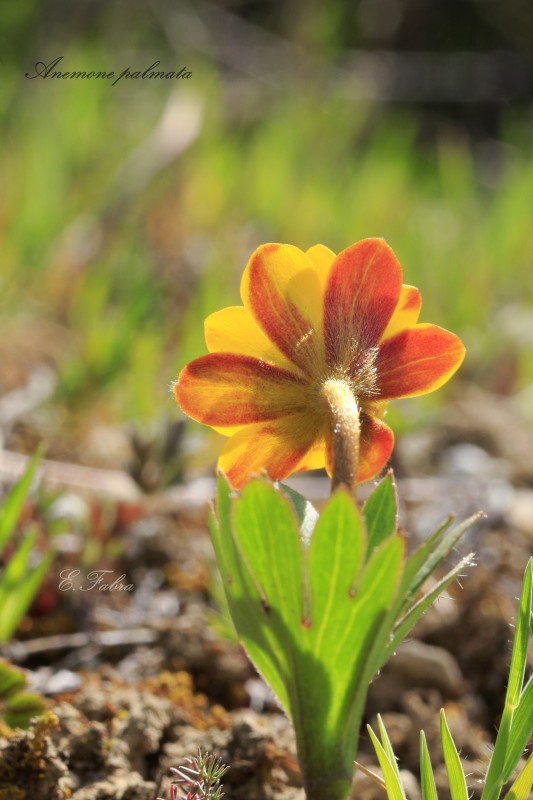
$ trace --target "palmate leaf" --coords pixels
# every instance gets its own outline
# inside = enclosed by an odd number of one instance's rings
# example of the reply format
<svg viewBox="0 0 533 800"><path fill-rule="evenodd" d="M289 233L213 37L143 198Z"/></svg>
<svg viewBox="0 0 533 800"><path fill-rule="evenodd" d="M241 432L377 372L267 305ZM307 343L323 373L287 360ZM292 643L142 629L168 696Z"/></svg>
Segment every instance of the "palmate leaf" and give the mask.
<svg viewBox="0 0 533 800"><path fill-rule="evenodd" d="M230 490L223 477L219 478L217 509L211 520L213 539L233 622L251 659L272 687L294 723L304 778L308 787L330 775L326 792L330 798L344 797L349 789L362 709L370 677L369 653L376 641L384 646L390 631L384 624L399 584L404 548L403 539L393 535L379 545L365 564L366 534L363 519L353 500L342 490L335 494L325 506L307 543L299 532L292 501L263 479L249 482L238 499L232 502Z"/></svg>
<svg viewBox="0 0 533 800"><path fill-rule="evenodd" d="M329 499L318 517L312 506L291 489L262 479L250 480L240 495L234 494L225 479L219 476L217 506L210 519L213 542L230 613L240 639L256 667L275 692L294 724L305 789L310 800L342 800L349 792L360 727L368 686L387 654L412 626L427 606L464 566L463 561L423 599L416 598L414 593L432 569L457 541L459 533L440 530L429 548L416 553L410 562L411 571L407 585L404 578L405 544L403 535L396 531L396 497L391 474L375 488L362 511L342 488ZM386 756L394 758L385 731L381 730ZM411 593L407 605L404 592Z"/></svg>

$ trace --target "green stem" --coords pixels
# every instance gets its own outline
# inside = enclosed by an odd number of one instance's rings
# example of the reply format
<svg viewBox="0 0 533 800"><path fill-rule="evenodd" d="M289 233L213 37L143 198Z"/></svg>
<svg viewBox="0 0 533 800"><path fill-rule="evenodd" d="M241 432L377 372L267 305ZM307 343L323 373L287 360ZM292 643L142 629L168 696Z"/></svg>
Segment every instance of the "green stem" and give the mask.
<svg viewBox="0 0 533 800"><path fill-rule="evenodd" d="M348 382L342 379L329 379L323 384L321 394L328 407L330 417L333 457L331 485L332 494L339 486L344 485L350 493L354 494L357 481L359 458L360 426L359 409L354 394Z"/></svg>

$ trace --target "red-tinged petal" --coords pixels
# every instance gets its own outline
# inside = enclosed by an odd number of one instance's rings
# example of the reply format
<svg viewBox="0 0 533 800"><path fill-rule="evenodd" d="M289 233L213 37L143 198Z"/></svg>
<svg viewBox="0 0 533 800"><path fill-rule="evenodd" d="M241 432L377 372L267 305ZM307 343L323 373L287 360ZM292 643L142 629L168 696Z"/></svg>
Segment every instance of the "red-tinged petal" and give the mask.
<svg viewBox="0 0 533 800"><path fill-rule="evenodd" d="M240 488L250 476L265 470L272 480L282 480L290 474L301 469L300 464L304 463L308 454L312 454L317 432L315 420L308 414L300 414L289 417L284 417L268 422L247 426L233 436L225 443L219 459L218 466L226 475L234 488Z"/></svg>
<svg viewBox="0 0 533 800"><path fill-rule="evenodd" d="M391 455L394 445L394 435L391 429L381 420L361 413L361 430L360 457L357 480L360 484L375 477L386 465Z"/></svg>
<svg viewBox="0 0 533 800"><path fill-rule="evenodd" d="M357 477L357 482L362 483L375 477L385 466L391 455L394 444L394 435L391 429L381 420L361 412L360 419L361 430L360 437L359 461ZM331 436L328 436L327 444L326 463L327 472L331 477L332 461L333 457Z"/></svg>
<svg viewBox="0 0 533 800"><path fill-rule="evenodd" d="M324 332L327 363L331 367L348 366L361 352L377 345L398 303L402 285L402 269L391 248L381 239L365 239L339 253L332 266L326 288L324 302Z"/></svg>
<svg viewBox="0 0 533 800"><path fill-rule="evenodd" d="M207 425L228 427L249 424L297 413L306 408L306 383L296 374L249 356L226 353L212 353L194 360L183 369L174 388L176 398L183 411L194 419Z"/></svg>
<svg viewBox="0 0 533 800"><path fill-rule="evenodd" d="M380 399L387 399L409 397L428 393L437 389L445 383L458 368L462 362L465 354L465 349L460 339L452 333L435 325L420 324L402 331L395 336L381 343L376 360L377 379Z"/></svg>
<svg viewBox="0 0 533 800"><path fill-rule="evenodd" d="M421 308L422 300L420 292L415 286L403 285L402 287L398 304L388 325L382 336L382 340L392 337L405 328L414 326L417 323Z"/></svg>
<svg viewBox="0 0 533 800"><path fill-rule="evenodd" d="M204 323L204 329L206 344L209 352L225 352L249 355L287 369L294 369L294 365L286 359L259 327L246 308L242 306L233 306L224 308L208 316Z"/></svg>
<svg viewBox="0 0 533 800"><path fill-rule="evenodd" d="M322 339L322 294L318 273L305 253L292 245L268 244L258 248L249 260L241 281L241 295L243 302L266 335L288 359L306 372L314 370L323 350Z"/></svg>
<svg viewBox="0 0 533 800"><path fill-rule="evenodd" d="M313 246L306 251L306 254L313 264L318 274L322 289L324 291L332 265L336 257L335 253L321 243Z"/></svg>

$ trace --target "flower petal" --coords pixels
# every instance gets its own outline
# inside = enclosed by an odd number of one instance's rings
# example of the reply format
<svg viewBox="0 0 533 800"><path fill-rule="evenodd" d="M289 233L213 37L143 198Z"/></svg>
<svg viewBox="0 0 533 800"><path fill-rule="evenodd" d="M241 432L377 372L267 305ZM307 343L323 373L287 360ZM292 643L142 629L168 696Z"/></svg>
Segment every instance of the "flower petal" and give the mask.
<svg viewBox="0 0 533 800"><path fill-rule="evenodd" d="M322 294L318 274L312 263L302 251L292 245L268 244L258 248L251 257L244 272L241 284L241 295L243 302L266 335L290 361L305 370L312 369L322 351Z"/></svg>
<svg viewBox="0 0 533 800"><path fill-rule="evenodd" d="M421 308L422 300L420 292L416 287L406 285L402 285L402 287L398 304L388 325L382 336L382 340L390 338L403 329L413 326L417 323Z"/></svg>
<svg viewBox="0 0 533 800"><path fill-rule="evenodd" d="M205 340L209 352L229 352L253 356L264 361L289 369L294 369L294 365L286 359L259 327L247 309L242 306L233 306L224 308L208 316L204 323Z"/></svg>
<svg viewBox="0 0 533 800"><path fill-rule="evenodd" d="M380 344L375 366L377 371L379 394L380 399L402 398L428 393L437 389L445 383L458 368L462 362L465 354L465 349L460 339L451 332L431 324L419 324L401 332Z"/></svg>
<svg viewBox="0 0 533 800"><path fill-rule="evenodd" d="M333 263L326 288L324 302L324 332L327 362L329 366L345 365L351 363L355 349L360 352L377 345L390 320L399 300L402 283L402 269L394 253L383 239L365 239L353 245L340 253Z"/></svg>
<svg viewBox="0 0 533 800"><path fill-rule="evenodd" d="M394 444L394 435L391 429L381 420L361 412L360 419L361 427L359 461L357 477L357 482L362 483L375 477L385 466L391 455ZM333 457L331 437L328 437L327 446L326 468L329 475L331 475Z"/></svg>
<svg viewBox="0 0 533 800"><path fill-rule="evenodd" d="M375 477L385 467L394 447L394 433L382 420L361 413L361 430L360 457L357 480L360 484Z"/></svg>
<svg viewBox="0 0 533 800"><path fill-rule="evenodd" d="M230 438L224 445L217 465L226 475L234 488L240 488L251 475L266 470L272 480L282 480L290 474L306 467L301 467L309 453L316 462L316 454L312 455L317 432L312 416L308 414L300 414L289 417L283 417L267 422L247 426Z"/></svg>
<svg viewBox="0 0 533 800"><path fill-rule="evenodd" d="M335 253L321 243L313 246L306 251L306 254L313 264L318 273L322 289L324 290L327 282L332 265L336 257Z"/></svg>
<svg viewBox="0 0 533 800"><path fill-rule="evenodd" d="M208 425L225 427L259 422L297 413L308 406L305 393L306 383L296 374L246 355L226 353L212 353L194 360L183 369L174 388L176 398L184 412L196 420Z"/></svg>

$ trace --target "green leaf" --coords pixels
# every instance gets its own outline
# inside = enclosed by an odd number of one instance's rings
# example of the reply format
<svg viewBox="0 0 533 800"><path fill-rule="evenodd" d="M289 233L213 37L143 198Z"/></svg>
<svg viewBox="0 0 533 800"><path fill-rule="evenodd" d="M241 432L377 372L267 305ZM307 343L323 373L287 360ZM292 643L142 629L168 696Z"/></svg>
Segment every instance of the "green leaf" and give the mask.
<svg viewBox="0 0 533 800"><path fill-rule="evenodd" d="M406 798L401 781L398 774L395 758L391 761L386 751L379 741L377 737L370 726L366 726L370 736L379 761L386 785L386 789L389 800L406 800Z"/></svg>
<svg viewBox="0 0 533 800"><path fill-rule="evenodd" d="M34 599L49 568L55 557L55 553L48 553L39 564L19 581L16 586L11 585L7 595L4 592L4 586L0 584L0 606L2 610L2 616L0 620L0 642L7 641L12 635Z"/></svg>
<svg viewBox="0 0 533 800"><path fill-rule="evenodd" d="M431 591L422 596L397 622L394 628L392 637L381 655L380 666L385 663L434 600L462 573L465 568L471 564L472 555L471 554L459 562L447 575L435 584Z"/></svg>
<svg viewBox="0 0 533 800"><path fill-rule="evenodd" d="M368 541L367 558L371 555L375 548L383 541L393 535L397 527L397 494L392 472L390 471L374 489L364 504L363 512L366 523Z"/></svg>
<svg viewBox="0 0 533 800"><path fill-rule="evenodd" d="M505 796L505 800L527 800L531 797L530 793L533 786L533 752L527 760L525 766L520 772L509 791Z"/></svg>
<svg viewBox="0 0 533 800"><path fill-rule="evenodd" d="M274 484L290 501L296 516L303 541L309 543L310 539L319 516L313 505L304 497L290 487L280 482Z"/></svg>
<svg viewBox="0 0 533 800"><path fill-rule="evenodd" d="M507 752L503 769L503 783L507 782L519 761L524 751L530 737L533 732L533 674L525 686L513 715L512 719Z"/></svg>
<svg viewBox="0 0 533 800"><path fill-rule="evenodd" d="M421 730L420 739L420 763L421 785L422 800L438 800L437 795L435 781L425 735Z"/></svg>
<svg viewBox="0 0 533 800"><path fill-rule="evenodd" d="M16 695L5 704L3 715L6 723L12 728L17 727L24 728L28 727L31 719L35 716L41 714L45 707L43 699L38 695L25 692Z"/></svg>
<svg viewBox="0 0 533 800"><path fill-rule="evenodd" d="M23 476L11 489L5 498L0 509L0 555L2 552L7 542L13 533L19 519L29 490L36 470L44 452L44 447L40 446L30 460L29 464Z"/></svg>
<svg viewBox="0 0 533 800"><path fill-rule="evenodd" d="M391 764L395 770L398 780L401 780L397 760L392 745L381 716L378 713L378 723L382 745L388 757Z"/></svg>
<svg viewBox="0 0 533 800"><path fill-rule="evenodd" d="M481 800L498 800L506 771L507 754L510 748L516 752L511 741L511 730L514 712L518 704L523 681L526 661L531 616L533 559L530 559L525 572L513 644L508 684L504 708L496 741L489 767Z"/></svg>
<svg viewBox="0 0 533 800"><path fill-rule="evenodd" d="M443 751L445 764L448 777L450 791L452 800L468 800L468 792L464 773L461 762L447 723L444 711L445 710L441 709L440 716L440 728Z"/></svg>
<svg viewBox="0 0 533 800"><path fill-rule="evenodd" d="M285 678L287 668L272 630L265 619L267 612L266 598L262 594L254 576L242 559L233 535L232 524L232 489L221 474L218 479L216 517L212 510L209 521L212 538L232 620L239 635L254 664L272 688L285 710L289 712L289 701L286 687Z"/></svg>
<svg viewBox="0 0 533 800"><path fill-rule="evenodd" d="M25 675L10 664L4 661L0 661L0 700L4 701L13 695L18 693L26 684L26 679Z"/></svg>
<svg viewBox="0 0 533 800"><path fill-rule="evenodd" d="M450 553L467 530L481 518L482 514L475 514L446 533L451 523L451 519L445 520L437 529L427 542L422 545L408 560L399 594L404 600L402 608L402 613L407 609L413 597L436 568Z"/></svg>
<svg viewBox="0 0 533 800"><path fill-rule="evenodd" d="M523 684L526 664L529 635L529 628L531 620L533 559L530 559L525 572L513 644L508 686L506 694L505 703L514 708L518 703Z"/></svg>
<svg viewBox="0 0 533 800"><path fill-rule="evenodd" d="M250 480L239 497L233 497L223 478L219 479L217 511L211 517L213 541L233 622L251 659L273 688L293 721L305 785L312 797L316 786L328 777L328 797L342 799L349 791L361 717L374 663L372 656L375 648L383 649L390 634L389 612L394 603L402 569L404 547L403 538L394 535L377 547L365 565L366 533L360 511L345 490L338 491L324 507L308 543L300 534L292 502L265 480Z"/></svg>

